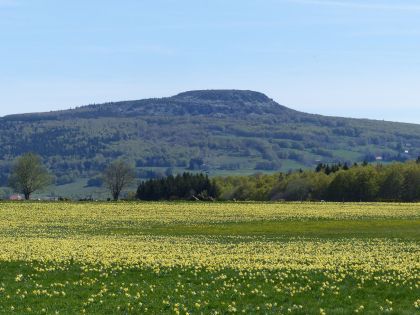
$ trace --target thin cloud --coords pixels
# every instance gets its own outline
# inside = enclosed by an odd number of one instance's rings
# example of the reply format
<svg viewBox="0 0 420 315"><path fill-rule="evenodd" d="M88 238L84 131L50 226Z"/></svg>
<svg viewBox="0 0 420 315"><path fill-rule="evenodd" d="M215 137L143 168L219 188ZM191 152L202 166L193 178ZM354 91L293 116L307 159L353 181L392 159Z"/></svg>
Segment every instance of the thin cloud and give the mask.
<svg viewBox="0 0 420 315"><path fill-rule="evenodd" d="M330 0L287 0L290 2L301 4L315 5L340 7L347 8L361 9L374 10L383 10L390 11L394 10L405 11L420 11L420 5L408 4L401 3L397 4L377 3L361 2L348 1Z"/></svg>

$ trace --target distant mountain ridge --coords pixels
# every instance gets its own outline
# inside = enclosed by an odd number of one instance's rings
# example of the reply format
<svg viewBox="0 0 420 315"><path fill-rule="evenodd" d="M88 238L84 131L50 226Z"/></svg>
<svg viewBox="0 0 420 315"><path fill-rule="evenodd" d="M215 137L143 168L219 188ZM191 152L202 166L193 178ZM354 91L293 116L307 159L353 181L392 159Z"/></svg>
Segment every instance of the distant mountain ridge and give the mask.
<svg viewBox="0 0 420 315"><path fill-rule="evenodd" d="M48 112L11 115L2 118L9 120L46 119L76 118L85 118L110 116L129 117L143 115L160 115L164 114L185 115L233 114L234 113L265 113L280 114L284 111L289 109L277 103L262 93L251 91L225 90L199 90L197 91L190 91L181 93L172 97L148 99L97 104L78 107L74 109Z"/></svg>
<svg viewBox="0 0 420 315"><path fill-rule="evenodd" d="M59 184L67 183L80 178L92 178L97 176L109 161L123 157L137 164L140 177L149 177L186 169L208 171L210 175L225 174L239 174L274 171L310 167L320 162L346 162L350 163L366 160L394 161L415 158L420 154L420 125L389 122L373 120L332 117L303 113L279 104L262 93L246 90L200 90L181 93L172 97L116 102L84 106L68 110L28 114L11 115L0 118L0 184L5 184L12 160L21 154L30 151L40 154L56 176Z"/></svg>

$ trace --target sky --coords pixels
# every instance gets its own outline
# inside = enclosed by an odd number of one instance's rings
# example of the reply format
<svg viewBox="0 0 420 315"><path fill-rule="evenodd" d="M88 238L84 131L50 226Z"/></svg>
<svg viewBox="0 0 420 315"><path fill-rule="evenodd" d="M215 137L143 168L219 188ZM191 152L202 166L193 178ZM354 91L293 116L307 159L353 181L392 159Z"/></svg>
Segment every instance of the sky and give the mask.
<svg viewBox="0 0 420 315"><path fill-rule="evenodd" d="M408 0L211 0L82 0L63 1L51 0L0 0L0 116L16 113L48 111L104 102L170 96L183 91L199 89L248 89L262 92L279 103L298 110L318 114L420 123L420 1Z"/></svg>

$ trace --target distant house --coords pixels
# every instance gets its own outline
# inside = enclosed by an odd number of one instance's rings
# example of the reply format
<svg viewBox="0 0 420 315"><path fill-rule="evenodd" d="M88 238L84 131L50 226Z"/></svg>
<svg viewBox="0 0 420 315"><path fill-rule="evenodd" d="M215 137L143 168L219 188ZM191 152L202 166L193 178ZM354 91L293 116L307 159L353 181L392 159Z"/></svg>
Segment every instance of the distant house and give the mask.
<svg viewBox="0 0 420 315"><path fill-rule="evenodd" d="M19 194L14 194L9 196L9 200L14 201L19 201L24 200L24 196L23 196Z"/></svg>
<svg viewBox="0 0 420 315"><path fill-rule="evenodd" d="M378 161L382 161L383 159L383 157L381 156L377 156L376 159Z"/></svg>

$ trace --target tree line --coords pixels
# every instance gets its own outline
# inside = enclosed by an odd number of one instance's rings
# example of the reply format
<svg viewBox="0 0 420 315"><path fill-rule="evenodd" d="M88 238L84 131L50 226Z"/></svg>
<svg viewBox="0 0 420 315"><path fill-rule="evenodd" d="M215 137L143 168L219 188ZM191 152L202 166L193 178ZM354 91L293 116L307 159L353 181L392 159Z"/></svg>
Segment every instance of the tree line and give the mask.
<svg viewBox="0 0 420 315"><path fill-rule="evenodd" d="M345 164L320 164L313 170L299 170L294 172L270 174L258 174L250 176L238 176L218 177L211 179L206 175L202 174L185 173L157 179L152 179L139 183L135 196L136 199L145 200L216 200L295 201L344 201L348 202L389 201L407 202L420 201L420 158L416 160L402 163L380 164L356 163L352 165ZM9 184L15 191L23 194L25 199L29 199L32 193L52 183L52 178L40 157L32 153L27 153L17 159L13 165L9 179ZM104 186L108 189L113 200L118 200L124 190L131 186L136 178L134 166L122 160L117 160L110 164L103 172L102 179Z"/></svg>
<svg viewBox="0 0 420 315"><path fill-rule="evenodd" d="M305 171L301 170L289 173L280 173L272 175L266 175L260 174L246 177L240 176L222 177L215 179L220 191L220 199L227 200L250 200L273 201L277 200L296 201L346 201L350 202L369 201L384 201L407 202L420 201L420 160L402 163L380 164L355 164L350 166L346 164L320 165L314 170Z"/></svg>
<svg viewBox="0 0 420 315"><path fill-rule="evenodd" d="M177 199L208 200L215 200L218 196L218 191L217 187L213 181L209 179L207 175L187 173L180 175L170 175L165 178L153 179L140 183L137 190L136 198L144 200L173 200ZM16 159L9 178L9 184L15 191L23 194L26 200L30 199L32 193L45 187L52 183L52 178L47 169L42 163L41 157L32 153L27 153ZM119 200L123 190L130 186L136 178L134 167L124 160L116 160L107 167L103 172L101 182L108 190L114 201Z"/></svg>
<svg viewBox="0 0 420 315"><path fill-rule="evenodd" d="M218 189L214 181L210 180L207 175L201 174L195 174L184 172L183 174L179 174L175 176L171 175L165 178L157 179L152 179L142 182L137 189L136 198L143 200L175 200L179 199L190 200L201 200L205 201L214 200L218 197L219 193Z"/></svg>

